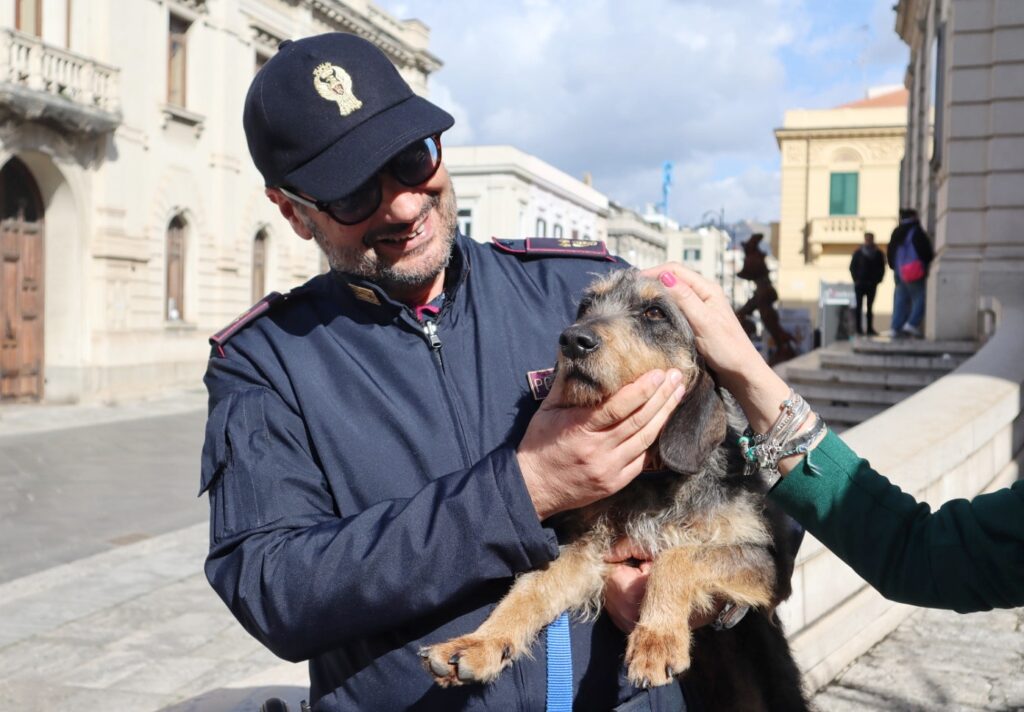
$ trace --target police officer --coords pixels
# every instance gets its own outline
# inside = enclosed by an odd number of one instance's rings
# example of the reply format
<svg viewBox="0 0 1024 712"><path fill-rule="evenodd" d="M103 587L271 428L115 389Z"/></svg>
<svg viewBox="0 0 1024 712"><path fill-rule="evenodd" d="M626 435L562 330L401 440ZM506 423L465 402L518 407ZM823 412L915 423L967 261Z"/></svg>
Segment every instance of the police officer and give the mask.
<svg viewBox="0 0 1024 712"><path fill-rule="evenodd" d="M244 125L251 156L266 181L266 194L300 237L317 241L333 269L283 296L273 294L211 339L214 346L205 379L210 407L202 464L202 491L209 493L212 541L205 569L211 584L247 630L283 659L310 661L311 699L316 710L472 709L476 710L545 709L547 685L544 642L491 685L440 689L420 666L419 647L474 630L519 573L543 566L559 554L548 517L619 491L641 471L645 450L682 396L678 372L651 372L593 409L555 407L560 382L550 383L558 333L573 320L578 295L595 274L622 267L599 243L545 240L476 243L457 234L455 198L442 159L442 133L454 123L448 114L412 92L382 52L353 35L331 34L285 43L255 77L245 100ZM647 691L632 689L622 673L624 635L605 615L594 622L573 621L571 628L572 692L578 710L642 704L651 709L680 709L681 693L674 685ZM628 628L636 593L611 587L607 599L620 624Z"/></svg>

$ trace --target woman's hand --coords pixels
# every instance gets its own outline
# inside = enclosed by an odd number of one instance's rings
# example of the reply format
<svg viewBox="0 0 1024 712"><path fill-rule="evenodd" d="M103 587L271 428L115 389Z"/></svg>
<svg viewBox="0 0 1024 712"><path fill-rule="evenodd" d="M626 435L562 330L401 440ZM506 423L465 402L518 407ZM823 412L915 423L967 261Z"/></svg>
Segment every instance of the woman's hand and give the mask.
<svg viewBox="0 0 1024 712"><path fill-rule="evenodd" d="M660 280L688 320L697 338L697 347L717 374L728 382L741 379L743 374L749 371L752 365L764 362L738 320L729 301L721 287L698 273L678 263L669 263L640 272L646 277Z"/></svg>
<svg viewBox="0 0 1024 712"><path fill-rule="evenodd" d="M766 432L778 416L780 404L788 397L789 388L758 353L737 319L729 302L720 286L677 262L641 271L642 276L660 280L685 316L694 332L697 348L718 376L720 383L736 397L755 432Z"/></svg>

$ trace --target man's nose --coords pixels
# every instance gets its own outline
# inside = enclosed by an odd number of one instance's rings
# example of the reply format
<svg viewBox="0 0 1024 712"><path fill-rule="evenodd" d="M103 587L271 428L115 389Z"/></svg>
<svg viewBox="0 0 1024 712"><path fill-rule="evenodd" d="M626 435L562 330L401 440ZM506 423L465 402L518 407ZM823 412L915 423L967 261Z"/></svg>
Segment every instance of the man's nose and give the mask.
<svg viewBox="0 0 1024 712"><path fill-rule="evenodd" d="M399 223L406 223L415 221L420 214L427 196L422 192L404 185L386 171L381 175L382 187L382 205L383 215L388 222Z"/></svg>

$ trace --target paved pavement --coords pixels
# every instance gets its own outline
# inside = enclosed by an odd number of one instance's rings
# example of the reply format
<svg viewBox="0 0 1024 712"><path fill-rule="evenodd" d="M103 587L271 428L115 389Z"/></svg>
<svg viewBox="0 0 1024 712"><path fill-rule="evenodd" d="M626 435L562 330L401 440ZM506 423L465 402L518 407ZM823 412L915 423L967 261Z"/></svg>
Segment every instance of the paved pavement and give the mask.
<svg viewBox="0 0 1024 712"><path fill-rule="evenodd" d="M962 615L948 611L918 610L885 639L859 658L813 698L820 712L861 712L867 710L884 710L888 712L930 712L934 711L993 712L1024 712L1024 608Z"/></svg>
<svg viewBox="0 0 1024 712"><path fill-rule="evenodd" d="M201 393L185 393L164 400L104 406L62 406L0 407L0 573L0 710L75 710L93 708L113 711L238 712L255 710L266 697L281 696L295 708L308 691L306 667L279 661L243 632L207 584L201 570L207 542L206 502L195 498L204 413ZM815 696L820 712L863 710L1024 710L1024 610L964 615L921 610Z"/></svg>
<svg viewBox="0 0 1024 712"><path fill-rule="evenodd" d="M0 541L5 542L0 557L0 582L206 520L208 504L198 498L198 467L205 416L205 395L197 391L153 401L107 406L5 406L0 409Z"/></svg>
<svg viewBox="0 0 1024 712"><path fill-rule="evenodd" d="M207 545L207 502L196 497L205 408L205 393L188 392L157 400L86 406L0 406L0 615L0 710L158 710L220 712L256 710L266 697L281 696L296 708L309 691L306 667L277 660L243 631L208 585L201 571Z"/></svg>

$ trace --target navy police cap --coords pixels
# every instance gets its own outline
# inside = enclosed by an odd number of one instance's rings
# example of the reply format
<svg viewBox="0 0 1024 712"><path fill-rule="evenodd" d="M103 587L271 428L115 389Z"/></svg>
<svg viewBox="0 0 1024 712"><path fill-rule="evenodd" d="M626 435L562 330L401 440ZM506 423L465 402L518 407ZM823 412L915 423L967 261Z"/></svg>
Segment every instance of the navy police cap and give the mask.
<svg viewBox="0 0 1024 712"><path fill-rule="evenodd" d="M268 187L287 187L326 202L348 195L381 169L391 158L410 143L447 130L455 122L449 114L413 92L384 54L370 42L349 33L330 33L282 43L277 53L258 71L251 84L245 100L243 122L250 153Z"/></svg>

